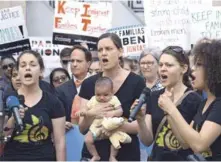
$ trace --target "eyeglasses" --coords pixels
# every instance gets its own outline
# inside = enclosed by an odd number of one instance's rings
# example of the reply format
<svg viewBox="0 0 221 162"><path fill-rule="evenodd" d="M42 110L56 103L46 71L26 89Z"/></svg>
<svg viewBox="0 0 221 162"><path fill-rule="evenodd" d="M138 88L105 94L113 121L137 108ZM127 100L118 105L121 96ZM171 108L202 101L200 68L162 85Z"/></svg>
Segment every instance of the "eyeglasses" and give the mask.
<svg viewBox="0 0 221 162"><path fill-rule="evenodd" d="M66 65L71 61L69 60L61 60L62 62L62 64Z"/></svg>
<svg viewBox="0 0 221 162"><path fill-rule="evenodd" d="M2 69L5 70L9 68L13 69L12 68L16 65L12 63L11 64L5 65L2 66Z"/></svg>
<svg viewBox="0 0 221 162"><path fill-rule="evenodd" d="M154 62L152 61L149 61L145 62L140 62L140 66L145 66L145 65L149 66L153 66L154 64Z"/></svg>
<svg viewBox="0 0 221 162"><path fill-rule="evenodd" d="M53 82L56 83L61 83L67 80L67 76L60 76L62 77L57 77L53 79Z"/></svg>

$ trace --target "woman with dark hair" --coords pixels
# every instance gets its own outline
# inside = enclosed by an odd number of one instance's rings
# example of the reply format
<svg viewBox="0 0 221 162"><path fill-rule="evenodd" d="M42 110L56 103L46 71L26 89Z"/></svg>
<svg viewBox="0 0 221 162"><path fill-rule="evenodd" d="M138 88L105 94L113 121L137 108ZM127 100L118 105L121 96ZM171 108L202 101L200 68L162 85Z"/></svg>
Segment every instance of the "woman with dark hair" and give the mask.
<svg viewBox="0 0 221 162"><path fill-rule="evenodd" d="M91 97L95 95L95 83L98 78L102 76L108 77L112 80L113 84L113 93L117 96L120 101L122 105L123 111L123 117L128 118L130 113L130 108L134 101L139 98L140 95L145 86L144 80L139 76L134 73L128 71L123 69L120 65L120 61L122 57L123 51L122 44L120 38L116 34L112 33L106 33L101 35L98 39L98 55L102 68L103 72L85 79L82 85L79 95L81 99L80 109L87 109L86 105L91 98ZM137 129L135 125L134 127L130 127L124 128L124 131L128 133L132 137L132 142L128 144L123 144L116 158L117 160L122 161L140 161L140 154L139 143L137 135ZM79 126L81 132L85 134L96 117L100 117L111 116L113 109L114 111L113 105L108 104L104 104L94 107L87 111L87 116L83 117L80 117ZM108 161L110 153L110 143L107 136L107 139L96 140L95 145L99 155L101 157L100 161ZM82 151L82 156L84 160L92 157L88 151L85 144Z"/></svg>
<svg viewBox="0 0 221 162"><path fill-rule="evenodd" d="M173 88L174 95L170 97L174 98L173 99L173 103L177 105L177 109L181 114L187 123L190 123L196 113L201 100L200 96L196 92L192 91L192 89L188 79L190 71L189 65L189 61L187 56L181 47L177 46L169 46L163 50L159 60L159 74L162 86L166 88L156 91L152 92L150 97L147 101L146 115L142 111L137 115L138 129L138 133L140 138L142 142L148 146L154 142L153 149L151 154L150 159L154 161L173 161L186 160L187 155L191 154L193 152L190 150L184 150L185 146L178 133L177 128L165 114L159 107L158 103L161 95L169 93Z"/></svg>
<svg viewBox="0 0 221 162"><path fill-rule="evenodd" d="M15 61L14 57L10 56L2 56L1 59L0 64L1 62L1 68L3 69L4 73L4 75L8 78L12 77L11 76L11 71L14 66L15 66L16 60Z"/></svg>
<svg viewBox="0 0 221 162"><path fill-rule="evenodd" d="M50 79L50 84L54 87L56 88L57 87L61 85L67 81L71 79L69 74L67 70L63 68L56 68L53 70L52 71L49 77Z"/></svg>
<svg viewBox="0 0 221 162"><path fill-rule="evenodd" d="M17 91L21 86L21 81L20 76L19 76L17 67L15 67L17 66L13 67L11 77L11 81L13 90Z"/></svg>
<svg viewBox="0 0 221 162"><path fill-rule="evenodd" d="M12 68L11 75L10 73L11 77L10 80L11 82L10 86L8 86L4 93L3 98L4 104L6 100L7 98L7 97L15 93L21 86L21 80L19 75L18 72L17 66L16 65ZM6 108L6 105L5 106Z"/></svg>
<svg viewBox="0 0 221 162"><path fill-rule="evenodd" d="M15 61L14 57L10 56L2 56L0 62L1 67L3 71L3 75L0 79L0 87L2 87L5 91L9 88L12 88L10 87L11 85L10 79L11 80L12 69L15 65L16 63L16 59Z"/></svg>
<svg viewBox="0 0 221 162"><path fill-rule="evenodd" d="M89 71L88 71L91 76L97 74L102 71L102 68L101 68L99 59L96 57L97 58L93 58L91 64L89 68Z"/></svg>
<svg viewBox="0 0 221 162"><path fill-rule="evenodd" d="M5 115L4 124L7 123L7 122L9 115L10 112L6 105L6 101L7 97L12 95L16 93L15 92L21 87L21 80L19 74L18 76L18 71L16 65L12 67L11 76L11 85L9 86L8 87L4 92L3 96L3 100ZM11 136L11 132L8 132L5 137L9 137ZM2 154L0 150L0 152L0 157Z"/></svg>
<svg viewBox="0 0 221 162"><path fill-rule="evenodd" d="M159 104L162 109L167 115L176 128L186 145L190 148L196 153L201 153L207 160L216 161L221 161L221 102L221 40L205 40L205 39L197 43L193 50L194 56L194 65L192 69L193 81L193 87L196 89L205 91L207 94L207 98L201 104L195 117L190 126L185 120L171 100L167 95L162 95L159 100Z"/></svg>
<svg viewBox="0 0 221 162"><path fill-rule="evenodd" d="M48 92L42 91L39 85L39 79L42 74L44 67L43 59L40 54L32 50L28 50L23 52L18 58L17 66L21 81L21 87L17 91L17 96L24 96L24 101L20 103L21 107L19 110L20 115L23 120L24 129L17 133L15 119L13 115L9 118L6 124L5 129L5 134L9 134L9 132L13 132L10 141L6 143L2 160L5 161L52 161L56 160L61 161L66 161L65 144L65 114L63 106L57 98ZM51 137L51 133L54 138L54 145L51 138Z"/></svg>

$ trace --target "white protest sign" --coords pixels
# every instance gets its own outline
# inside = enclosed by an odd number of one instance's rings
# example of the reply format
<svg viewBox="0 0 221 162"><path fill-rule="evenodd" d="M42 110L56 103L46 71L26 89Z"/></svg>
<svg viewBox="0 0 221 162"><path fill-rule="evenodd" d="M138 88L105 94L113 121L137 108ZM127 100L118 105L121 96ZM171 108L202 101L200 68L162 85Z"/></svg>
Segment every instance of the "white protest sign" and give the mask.
<svg viewBox="0 0 221 162"><path fill-rule="evenodd" d="M16 7L1 9L0 12L0 55L9 54L22 51L28 49L30 49L30 44L29 42L27 29L26 27L23 13L21 5Z"/></svg>
<svg viewBox="0 0 221 162"><path fill-rule="evenodd" d="M71 45L78 44L82 42L86 42L90 46L96 49L97 37L98 37L112 27L112 3L106 2L90 3L70 1L56 1L55 10L54 22L53 37L53 44L60 44Z"/></svg>
<svg viewBox="0 0 221 162"><path fill-rule="evenodd" d="M221 7L210 7L208 6L207 8L201 7L196 7L191 10L191 16L190 14L191 24L191 43L194 44L200 39L204 38L219 39L221 38Z"/></svg>
<svg viewBox="0 0 221 162"><path fill-rule="evenodd" d="M212 2L207 0L149 0L144 2L145 16L146 28L148 36L148 42L149 46L156 46L160 48L160 49L164 49L166 46L173 45L177 45L182 47L187 50L191 48L190 41L190 18L189 20L190 11L189 6L194 5L201 5L205 6L209 4L211 5Z"/></svg>
<svg viewBox="0 0 221 162"><path fill-rule="evenodd" d="M132 56L139 56L144 49L147 44L147 40L145 34L145 27L141 25L136 25L138 26L127 26L116 28L115 28L108 30L108 32L115 33L121 38L122 46L123 44L124 53L123 57Z"/></svg>
<svg viewBox="0 0 221 162"><path fill-rule="evenodd" d="M60 54L61 50L66 46L60 45L56 45L52 44L52 38L50 37L30 37L30 41L32 49L40 53L44 61L45 69L44 76L45 76L49 75L51 71L55 68L61 67L60 58Z"/></svg>

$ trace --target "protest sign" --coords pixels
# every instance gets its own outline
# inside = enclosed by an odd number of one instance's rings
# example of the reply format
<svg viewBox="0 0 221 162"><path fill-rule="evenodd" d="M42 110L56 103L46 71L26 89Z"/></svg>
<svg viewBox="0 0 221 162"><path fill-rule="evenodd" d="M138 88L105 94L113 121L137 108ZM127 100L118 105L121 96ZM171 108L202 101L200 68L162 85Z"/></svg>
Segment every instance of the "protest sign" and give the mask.
<svg viewBox="0 0 221 162"><path fill-rule="evenodd" d="M147 30L148 42L149 46L156 46L160 48L160 49L164 49L166 46L173 45L177 45L182 47L187 50L191 48L190 41L190 17L189 19L190 12L190 8L188 8L192 5L201 5L205 7L209 4L210 6L213 2L206 0L150 0L148 1L144 1L145 14L146 30Z"/></svg>
<svg viewBox="0 0 221 162"><path fill-rule="evenodd" d="M11 54L22 51L28 49L30 49L30 42L29 42L27 29L26 27L23 13L21 5L16 7L1 9L0 12L0 55Z"/></svg>
<svg viewBox="0 0 221 162"><path fill-rule="evenodd" d="M92 49L96 49L97 40L100 35L104 33L111 28L112 16L112 3L106 2L90 3L70 1L56 1L55 10L54 22L53 37L53 44L60 44L71 45L78 44L84 42Z"/></svg>
<svg viewBox="0 0 221 162"><path fill-rule="evenodd" d="M203 7L195 7L191 9L190 19L191 21L191 43L194 44L200 39L204 38L219 39L221 38L221 9L220 5L219 7L208 6L207 8Z"/></svg>
<svg viewBox="0 0 221 162"><path fill-rule="evenodd" d="M107 31L113 33L114 33L118 35L121 39L122 44L123 46L124 52L123 56L125 57L130 56L139 56L140 54L144 49L147 43L147 40L145 34L145 27L141 25L136 25L138 26L127 26L116 28L114 28Z"/></svg>
<svg viewBox="0 0 221 162"><path fill-rule="evenodd" d="M56 45L52 44L52 38L50 37L30 37L30 41L32 50L34 50L40 53L44 61L45 66L45 70L44 74L45 76L49 75L51 71L55 68L61 67L60 58L60 53L63 48L67 46L61 45Z"/></svg>

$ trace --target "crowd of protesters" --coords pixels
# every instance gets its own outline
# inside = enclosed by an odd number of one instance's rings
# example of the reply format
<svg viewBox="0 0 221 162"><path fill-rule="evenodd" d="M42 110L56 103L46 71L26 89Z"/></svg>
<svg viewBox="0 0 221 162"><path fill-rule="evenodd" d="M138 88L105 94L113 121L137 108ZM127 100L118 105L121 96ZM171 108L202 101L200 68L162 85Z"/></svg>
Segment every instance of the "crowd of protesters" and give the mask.
<svg viewBox="0 0 221 162"><path fill-rule="evenodd" d="M75 45L71 48L64 48L60 53L61 66L52 70L49 76L44 78L44 61L39 53L31 50L23 51L16 60L10 55L2 56L0 62L3 73L0 79L0 85L4 91L4 102L12 95L18 97L20 102L19 112L25 129L17 133L15 116L9 111L5 116L4 135L12 137L5 143L1 159L7 161L17 160L22 161L66 161L66 154L65 133L72 129L74 125L78 125L80 131L85 137L86 142L89 137L93 143L92 147L88 147L87 143L84 144L81 157L82 161L98 160L105 161L138 161L142 160L165 161L186 161L192 157L215 161L221 160L221 67L221 40L211 40L205 38L196 43L191 51L185 51L181 46L169 46L162 50L155 48L148 48L143 51L138 59L125 58L121 41L117 35L112 33L105 33L98 38L96 55L92 57L91 51L86 46ZM131 113L138 103L138 99L145 87L151 90L146 101L136 116L136 120L130 123L126 121ZM140 145L144 145L152 149L147 159L142 159ZM116 97L121 109L116 109L112 101ZM102 78L108 78L111 82L111 86L105 82L100 84ZM97 125L96 129L92 127L95 119L101 119ZM117 144L117 151L111 148ZM95 87L99 84L99 90ZM86 136L89 132L91 136Z"/></svg>

